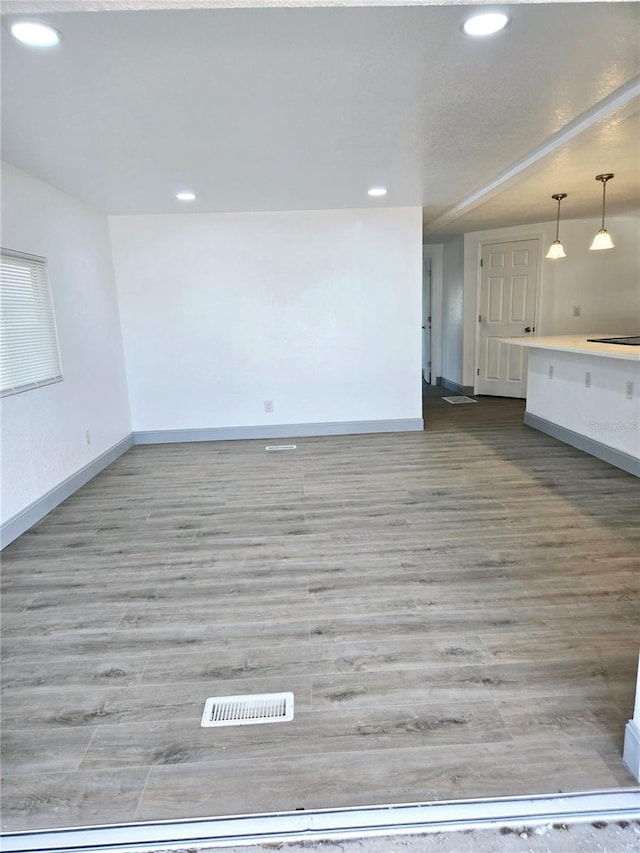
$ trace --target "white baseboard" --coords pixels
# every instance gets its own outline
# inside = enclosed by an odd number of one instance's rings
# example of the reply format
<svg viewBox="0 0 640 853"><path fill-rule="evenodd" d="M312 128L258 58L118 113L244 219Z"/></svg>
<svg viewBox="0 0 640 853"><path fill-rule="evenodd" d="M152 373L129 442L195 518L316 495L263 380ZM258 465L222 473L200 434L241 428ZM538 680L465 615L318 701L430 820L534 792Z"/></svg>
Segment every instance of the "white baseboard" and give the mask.
<svg viewBox="0 0 640 853"><path fill-rule="evenodd" d="M474 386L466 386L445 378L443 377L437 377L435 383L458 395L463 395L474 396Z"/></svg>
<svg viewBox="0 0 640 853"><path fill-rule="evenodd" d="M137 431L133 433L135 444L147 444L260 439L293 438L410 431L421 431L425 428L422 418L408 419L292 424L192 429Z"/></svg>
<svg viewBox="0 0 640 853"><path fill-rule="evenodd" d="M126 437L7 521L0 527L0 548L4 548L39 521L66 499L129 449L135 444L148 444L202 441L214 441L323 436L392 432L421 431L425 428L422 418L389 420L318 423L283 425L148 431L136 431Z"/></svg>
<svg viewBox="0 0 640 853"><path fill-rule="evenodd" d="M27 507L4 523L0 529L0 548L5 547L43 518L67 498L84 485L134 445L133 435L130 434L119 442L63 481Z"/></svg>
<svg viewBox="0 0 640 853"><path fill-rule="evenodd" d="M526 412L524 416L524 424L536 429L578 449L640 478L640 460L624 452L608 446L595 440L549 421L536 415Z"/></svg>

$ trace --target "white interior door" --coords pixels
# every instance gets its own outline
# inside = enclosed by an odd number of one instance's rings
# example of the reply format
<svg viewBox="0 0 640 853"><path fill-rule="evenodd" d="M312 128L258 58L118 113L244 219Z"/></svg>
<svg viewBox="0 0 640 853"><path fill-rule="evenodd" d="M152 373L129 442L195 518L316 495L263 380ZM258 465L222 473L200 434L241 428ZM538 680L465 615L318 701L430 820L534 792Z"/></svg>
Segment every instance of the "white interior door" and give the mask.
<svg viewBox="0 0 640 853"><path fill-rule="evenodd" d="M427 384L431 384L431 273L431 258L424 258L423 263L422 308L422 373L424 380Z"/></svg>
<svg viewBox="0 0 640 853"><path fill-rule="evenodd" d="M538 239L484 245L482 255L478 333L477 394L522 398L526 396L526 347L513 346L499 340L504 338L525 336L534 332L539 246Z"/></svg>

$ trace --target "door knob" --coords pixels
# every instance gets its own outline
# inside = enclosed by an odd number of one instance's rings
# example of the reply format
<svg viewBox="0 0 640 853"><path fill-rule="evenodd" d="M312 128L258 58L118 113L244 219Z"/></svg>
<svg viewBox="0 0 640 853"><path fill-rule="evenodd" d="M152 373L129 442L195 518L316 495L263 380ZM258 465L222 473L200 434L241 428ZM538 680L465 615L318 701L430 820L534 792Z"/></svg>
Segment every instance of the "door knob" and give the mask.
<svg viewBox="0 0 640 853"><path fill-rule="evenodd" d="M527 333L532 331L532 327L530 326L526 326L528 327L525 327L524 331L527 332Z"/></svg>

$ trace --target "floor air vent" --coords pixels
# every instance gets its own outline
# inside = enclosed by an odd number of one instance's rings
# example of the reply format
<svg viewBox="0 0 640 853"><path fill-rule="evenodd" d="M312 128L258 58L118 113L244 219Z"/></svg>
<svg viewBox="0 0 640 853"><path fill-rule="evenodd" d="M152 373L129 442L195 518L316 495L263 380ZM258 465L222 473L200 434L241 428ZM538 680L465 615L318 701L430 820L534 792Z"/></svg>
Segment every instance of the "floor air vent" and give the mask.
<svg viewBox="0 0 640 853"><path fill-rule="evenodd" d="M296 450L296 444L289 444L287 445L274 445L266 446L265 449L267 451L281 451Z"/></svg>
<svg viewBox="0 0 640 853"><path fill-rule="evenodd" d="M443 397L442 399L447 402L451 404L457 404L476 403L477 401L467 396L460 395L462 396L457 396Z"/></svg>
<svg viewBox="0 0 640 853"><path fill-rule="evenodd" d="M290 692L279 693L212 697L206 700L201 723L201 727L231 726L292 721L294 714L294 694Z"/></svg>

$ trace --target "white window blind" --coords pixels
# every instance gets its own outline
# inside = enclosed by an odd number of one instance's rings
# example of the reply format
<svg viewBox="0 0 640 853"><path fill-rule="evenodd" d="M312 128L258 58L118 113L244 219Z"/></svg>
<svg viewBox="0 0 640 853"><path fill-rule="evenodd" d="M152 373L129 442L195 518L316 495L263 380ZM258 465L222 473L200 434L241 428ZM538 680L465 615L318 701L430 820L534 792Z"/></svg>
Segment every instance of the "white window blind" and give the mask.
<svg viewBox="0 0 640 853"><path fill-rule="evenodd" d="M16 393L62 380L62 376L57 336L48 278L46 259L2 249L0 253L0 307L1 311L0 346L0 380L2 396Z"/></svg>

